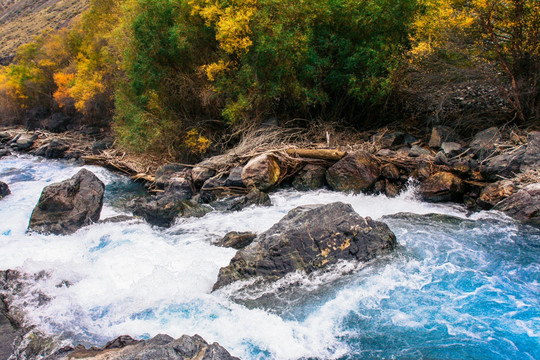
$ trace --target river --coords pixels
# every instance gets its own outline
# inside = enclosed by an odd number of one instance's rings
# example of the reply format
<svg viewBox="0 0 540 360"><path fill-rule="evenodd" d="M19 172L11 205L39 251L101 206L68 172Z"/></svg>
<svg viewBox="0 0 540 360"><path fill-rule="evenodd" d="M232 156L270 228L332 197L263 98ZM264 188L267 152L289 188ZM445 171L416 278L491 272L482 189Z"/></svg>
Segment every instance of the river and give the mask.
<svg viewBox="0 0 540 360"><path fill-rule="evenodd" d="M43 235L26 232L29 218L44 186L69 178L81 168L63 161L51 161L24 155L15 155L0 159L0 180L9 184L12 194L0 201L0 269L16 269L28 273L44 271L49 274L31 285L51 300L41 305L21 296L15 305L23 307L29 322L50 334L62 334L67 344L101 345L120 335L128 334L136 338L148 338L162 332L175 337L198 334L210 342L217 341L234 355L247 359L540 359L540 230L520 225L498 212L482 212L469 216L460 206L428 204L415 199L414 186L397 198L389 199L384 196L350 195L325 190L309 192L282 190L271 194L272 206L253 208L231 213L213 212L201 218L181 219L170 229L154 228L141 221L95 224L68 236ZM385 221L396 234L399 246L393 254L364 265L343 262L323 273L306 274L294 273L273 284L241 282L211 293L219 268L228 264L236 250L216 247L211 243L232 230L262 232L278 221L290 210L299 205L336 201L350 203L359 214ZM122 203L143 191L127 179L102 168L87 166L107 185L102 218L123 214ZM434 213L439 216L392 215L404 212L420 215Z"/></svg>

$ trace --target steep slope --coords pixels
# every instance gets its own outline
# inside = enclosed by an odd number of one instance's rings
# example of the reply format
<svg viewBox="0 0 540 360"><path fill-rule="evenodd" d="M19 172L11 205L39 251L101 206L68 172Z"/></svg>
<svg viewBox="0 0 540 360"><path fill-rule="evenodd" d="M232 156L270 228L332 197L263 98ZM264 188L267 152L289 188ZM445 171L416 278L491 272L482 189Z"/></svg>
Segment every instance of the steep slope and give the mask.
<svg viewBox="0 0 540 360"><path fill-rule="evenodd" d="M87 8L90 0L0 0L0 63L8 62L13 56L18 46L28 42L36 35L48 28L57 29L67 25L74 18Z"/></svg>

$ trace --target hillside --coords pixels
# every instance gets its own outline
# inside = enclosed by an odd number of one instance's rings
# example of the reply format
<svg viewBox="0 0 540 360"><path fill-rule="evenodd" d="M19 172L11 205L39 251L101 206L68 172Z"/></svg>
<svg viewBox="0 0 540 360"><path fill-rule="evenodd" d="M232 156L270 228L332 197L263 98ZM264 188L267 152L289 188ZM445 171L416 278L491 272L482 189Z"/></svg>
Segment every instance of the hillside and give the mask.
<svg viewBox="0 0 540 360"><path fill-rule="evenodd" d="M49 28L57 29L66 25L76 16L88 7L89 0L0 0L0 62L10 59L14 54L17 47L30 41L32 37L38 34L43 30Z"/></svg>

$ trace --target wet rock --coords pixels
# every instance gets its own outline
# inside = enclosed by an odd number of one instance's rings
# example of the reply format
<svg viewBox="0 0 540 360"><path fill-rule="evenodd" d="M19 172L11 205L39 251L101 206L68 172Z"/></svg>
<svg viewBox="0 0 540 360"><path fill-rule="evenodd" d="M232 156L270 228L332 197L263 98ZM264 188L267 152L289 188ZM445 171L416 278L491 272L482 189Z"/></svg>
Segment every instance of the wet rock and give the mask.
<svg viewBox="0 0 540 360"><path fill-rule="evenodd" d="M7 132L0 132L0 143L5 143L9 142L12 138L12 136Z"/></svg>
<svg viewBox="0 0 540 360"><path fill-rule="evenodd" d="M235 281L259 276L268 281L276 280L291 272L300 270L308 273L336 263L342 259L360 261L368 261L380 255L387 254L393 250L396 244L395 236L384 223L361 217L347 204L337 202L326 205L311 205L303 206L293 209L282 219L265 232L257 236L255 240L247 247L237 252L228 266L220 269L218 280L214 286L214 291Z"/></svg>
<svg viewBox="0 0 540 360"><path fill-rule="evenodd" d="M13 354L16 346L17 341L21 338L23 334L22 330L14 326L10 321L3 313L3 311L0 311L0 359L6 359L10 358Z"/></svg>
<svg viewBox="0 0 540 360"><path fill-rule="evenodd" d="M368 152L364 151L358 151L349 154L328 169L326 173L326 179L331 188L337 191L352 192L361 192L371 187L376 181L380 175L381 170L378 160Z"/></svg>
<svg viewBox="0 0 540 360"><path fill-rule="evenodd" d="M447 142L457 142L459 139L458 135L456 134L454 130L446 126L435 126L432 130L431 136L428 144L429 147L437 149L437 148L441 147L442 143Z"/></svg>
<svg viewBox="0 0 540 360"><path fill-rule="evenodd" d="M64 360L82 358L86 359L105 360L176 360L240 360L234 357L225 349L217 343L209 344L203 338L198 335L190 336L185 335L176 340L167 335L160 334L151 339L142 341L137 341L125 336L120 337L124 339L114 341L112 347L96 348L87 349L82 346L77 347L71 351L47 358L46 360Z"/></svg>
<svg viewBox="0 0 540 360"><path fill-rule="evenodd" d="M540 227L540 183L535 183L528 186L507 198L494 207L495 210L502 211L513 218L528 224Z"/></svg>
<svg viewBox="0 0 540 360"><path fill-rule="evenodd" d="M199 201L202 203L209 203L218 199L226 191L225 184L226 179L221 178L216 176L209 179L205 181L205 182L201 188L200 192Z"/></svg>
<svg viewBox="0 0 540 360"><path fill-rule="evenodd" d="M496 183L490 184L483 189L482 190L479 197L476 201L477 205L486 210L490 209L499 203L504 199L514 194L517 189L513 181L508 180L504 180Z"/></svg>
<svg viewBox="0 0 540 360"><path fill-rule="evenodd" d="M56 133L66 132L73 121L71 117L62 113L56 113L51 116L45 119L41 123L41 127L51 132Z"/></svg>
<svg viewBox="0 0 540 360"><path fill-rule="evenodd" d="M430 151L421 147L417 145L413 145L410 150L408 154L408 156L413 157L419 157L423 155L430 155L431 153Z"/></svg>
<svg viewBox="0 0 540 360"><path fill-rule="evenodd" d="M244 184L248 187L254 187L262 191L265 191L277 184L281 173L280 167L276 157L270 154L263 154L250 160L243 169L241 176Z"/></svg>
<svg viewBox="0 0 540 360"><path fill-rule="evenodd" d="M256 238L257 234L250 232L238 232L234 231L226 234L223 238L213 244L222 247L226 247L233 248L239 250L244 248L252 243L255 238Z"/></svg>
<svg viewBox="0 0 540 360"><path fill-rule="evenodd" d="M3 182L0 181L0 199L1 199L6 196L10 194L11 194L11 192L7 184Z"/></svg>
<svg viewBox="0 0 540 360"><path fill-rule="evenodd" d="M154 182L159 188L164 189L168 183L170 178L178 174L183 174L187 168L183 165L177 164L171 163L173 164L167 164L159 167L155 174L155 178Z"/></svg>
<svg viewBox="0 0 540 360"><path fill-rule="evenodd" d="M111 217L99 221L97 222L101 224L110 223L117 223L131 221L138 220L135 217L126 215L119 215Z"/></svg>
<svg viewBox="0 0 540 360"><path fill-rule="evenodd" d="M216 173L216 171L208 165L205 165L202 163L197 166L193 168L191 173L192 179L196 187L199 188L208 180L213 177Z"/></svg>
<svg viewBox="0 0 540 360"><path fill-rule="evenodd" d="M17 149L21 151L29 149L34 143L38 136L34 135L26 134L22 134L16 141L14 145Z"/></svg>
<svg viewBox="0 0 540 360"><path fill-rule="evenodd" d="M373 187L373 192L376 194L380 194L385 192L386 184L385 180L380 180L376 182Z"/></svg>
<svg viewBox="0 0 540 360"><path fill-rule="evenodd" d="M501 141L501 133L497 127L492 127L478 133L477 133L469 145L469 147L478 158L484 159L493 154L495 150L495 145Z"/></svg>
<svg viewBox="0 0 540 360"><path fill-rule="evenodd" d="M228 187L236 187L243 188L246 186L245 185L242 179L242 174L243 168L241 167L234 167L230 172L226 180L225 181L225 186Z"/></svg>
<svg viewBox="0 0 540 360"><path fill-rule="evenodd" d="M179 199L186 200L191 199L195 193L196 189L190 178L184 174L179 174L177 173L167 180L165 190L165 195L173 195ZM179 176L174 176L177 174Z"/></svg>
<svg viewBox="0 0 540 360"><path fill-rule="evenodd" d="M0 149L0 159L5 156L10 156L11 154L11 152L7 149Z"/></svg>
<svg viewBox="0 0 540 360"><path fill-rule="evenodd" d="M465 176L469 174L471 170L471 168L468 162L464 161L460 161L453 164L452 164L451 168L452 172L453 172L458 175Z"/></svg>
<svg viewBox="0 0 540 360"><path fill-rule="evenodd" d="M323 187L326 182L325 178L326 174L326 167L319 165L311 164L307 164L296 174L293 180L292 184L295 189L302 191L306 191L318 189Z"/></svg>
<svg viewBox="0 0 540 360"><path fill-rule="evenodd" d="M126 335L123 335L107 343L103 348L104 350L111 349L118 349L123 348L127 346L134 345L140 342L140 341L134 339L130 336Z"/></svg>
<svg viewBox="0 0 540 360"><path fill-rule="evenodd" d="M540 132L536 131L532 132L528 135L528 142L526 150L522 157L521 162L520 170L523 172L530 170L540 169Z"/></svg>
<svg viewBox="0 0 540 360"><path fill-rule="evenodd" d="M253 205L260 206L271 206L271 201L269 196L267 193L260 191L256 189L252 189L249 193L245 195L229 196L210 202L209 205L215 209L219 211L239 211L245 208Z"/></svg>
<svg viewBox="0 0 540 360"><path fill-rule="evenodd" d="M67 144L61 141L57 140L52 140L47 147L45 153L45 157L49 159L58 159L63 158L64 154L68 150L70 146Z"/></svg>
<svg viewBox="0 0 540 360"><path fill-rule="evenodd" d="M395 197L399 195L400 188L397 184L389 182L390 181L386 180L385 188L385 192L387 197L391 198Z"/></svg>
<svg viewBox="0 0 540 360"><path fill-rule="evenodd" d="M498 179L500 176L509 178L515 176L515 174L519 173L523 163L523 157L525 153L525 149L520 149L514 152L498 155L484 162L480 168L480 172L484 178L494 180Z"/></svg>
<svg viewBox="0 0 540 360"><path fill-rule="evenodd" d="M427 179L420 185L420 194L425 201L435 202L450 201L457 201L462 198L465 188L463 181L455 175L449 172L438 172Z"/></svg>
<svg viewBox="0 0 540 360"><path fill-rule="evenodd" d="M384 178L389 179L396 180L400 178L400 172L398 168L394 165L390 163L385 163L381 168L381 174Z"/></svg>
<svg viewBox="0 0 540 360"><path fill-rule="evenodd" d="M50 185L44 188L38 203L33 212L30 220L29 229L40 232L58 234L69 234L74 232L82 227L98 221L103 203L103 198L105 186L93 173L85 169L83 169L71 178L62 182Z"/></svg>
<svg viewBox="0 0 540 360"><path fill-rule="evenodd" d="M96 155L100 154L104 151L111 148L112 147L114 143L114 139L112 138L107 138L102 140L94 142L92 145L92 153Z"/></svg>
<svg viewBox="0 0 540 360"><path fill-rule="evenodd" d="M428 178L432 175L432 168L430 164L428 163L421 163L418 167L416 171L416 178L422 181Z"/></svg>
<svg viewBox="0 0 540 360"><path fill-rule="evenodd" d="M180 216L185 217L201 217L207 214L211 209L200 205L196 202L192 200L185 200L184 198L173 195L158 195L156 196L145 197L132 200L126 204L127 208L132 211L135 216L139 216L145 219L149 224L164 227L169 227L173 224L175 219Z"/></svg>
<svg viewBox="0 0 540 360"><path fill-rule="evenodd" d="M459 143L455 142L445 142L441 144L441 149L445 155L449 157L453 157L457 156L463 152L463 148L462 147Z"/></svg>

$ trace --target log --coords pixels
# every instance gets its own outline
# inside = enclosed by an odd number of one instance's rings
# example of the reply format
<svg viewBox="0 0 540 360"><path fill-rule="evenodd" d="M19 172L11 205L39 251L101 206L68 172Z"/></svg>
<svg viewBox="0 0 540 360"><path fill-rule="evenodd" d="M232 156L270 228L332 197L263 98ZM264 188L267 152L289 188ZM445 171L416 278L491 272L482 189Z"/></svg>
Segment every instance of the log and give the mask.
<svg viewBox="0 0 540 360"><path fill-rule="evenodd" d="M334 161L340 160L348 153L333 149L303 149L291 148L286 150L286 153L291 156L296 157L327 160Z"/></svg>

